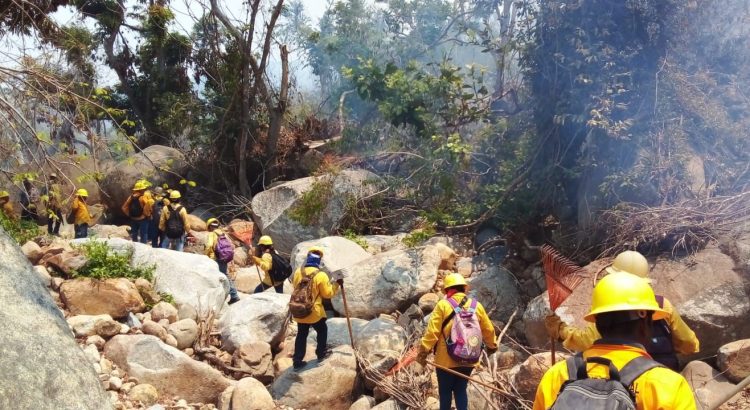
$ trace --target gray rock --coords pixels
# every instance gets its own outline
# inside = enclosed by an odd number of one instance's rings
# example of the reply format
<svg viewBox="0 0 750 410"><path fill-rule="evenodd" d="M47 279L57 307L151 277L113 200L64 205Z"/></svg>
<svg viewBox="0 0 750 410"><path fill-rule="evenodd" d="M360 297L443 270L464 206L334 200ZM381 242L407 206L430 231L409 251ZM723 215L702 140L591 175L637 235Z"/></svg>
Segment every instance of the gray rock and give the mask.
<svg viewBox="0 0 750 410"><path fill-rule="evenodd" d="M515 278L509 271L497 265L490 264L484 269L479 269L484 271L469 281L471 291L474 292L475 296L483 305L491 320L506 322L515 309L522 309L522 303L521 299ZM474 259L474 266L483 266L485 262L481 256Z"/></svg>
<svg viewBox="0 0 750 410"><path fill-rule="evenodd" d="M151 313L152 320L158 322L165 318L169 323L173 323L177 321L178 315L178 310L174 306L169 303L165 302L159 302L152 308Z"/></svg>
<svg viewBox="0 0 750 410"><path fill-rule="evenodd" d="M168 334L167 330L161 325L157 323L150 320L146 320L148 321L144 321L142 328L143 333L147 335L151 335L155 336L164 342Z"/></svg>
<svg viewBox="0 0 750 410"><path fill-rule="evenodd" d="M549 294L546 292L534 298L528 305L523 315L524 332L527 340L531 346L540 347L548 346L550 342L550 338L547 332L544 322L544 318L552 313L549 307Z"/></svg>
<svg viewBox="0 0 750 410"><path fill-rule="evenodd" d="M0 352L0 409L83 409L111 409L109 399L98 380L92 366L82 365L87 359L72 337L70 330L60 311L50 297L48 291L39 280L28 261L14 241L0 227L0 253L2 257L3 273L0 277L0 298L3 302L3 313L0 318Z"/></svg>
<svg viewBox="0 0 750 410"><path fill-rule="evenodd" d="M167 397L178 396L192 402L211 403L216 403L220 394L232 383L222 373L205 363L196 361L192 359L179 350L164 343L154 336L146 335L118 335L111 339L105 346L104 352L106 356L122 369L126 371L131 378L135 378L141 383L147 383L153 385L158 391L161 396Z"/></svg>
<svg viewBox="0 0 750 410"><path fill-rule="evenodd" d="M46 287L50 288L52 284L52 277L44 266L36 265L38 266L34 266L34 271L37 275L44 285Z"/></svg>
<svg viewBox="0 0 750 410"><path fill-rule="evenodd" d="M367 252L358 244L346 238L338 236L331 236L323 238L302 242L296 245L292 251L291 265L294 271L303 265L307 254L307 250L313 246L317 246L323 249L325 255L322 259L321 270L328 272L333 272L339 269L350 267L372 256Z"/></svg>
<svg viewBox="0 0 750 410"><path fill-rule="evenodd" d="M355 342L359 353L372 362L378 359L377 355L382 355L386 352L400 352L404 350L407 339L406 331L394 321L382 318L377 318L372 320L359 331Z"/></svg>
<svg viewBox="0 0 750 410"><path fill-rule="evenodd" d="M148 406L155 403L158 400L159 396L157 389L153 386L149 384L138 384L131 389L128 394L129 399L133 401L137 401L144 405Z"/></svg>
<svg viewBox="0 0 750 410"><path fill-rule="evenodd" d="M273 381L274 376L273 359L270 344L263 342L252 342L243 345L236 349L233 355L232 362L233 366L242 370L252 377L263 383L269 383Z"/></svg>
<svg viewBox="0 0 750 410"><path fill-rule="evenodd" d="M269 389L273 398L281 404L294 408L345 410L349 408L353 401L353 394L357 385L356 361L352 348L347 346L342 346L334 349L329 357L321 362L315 361L311 362L304 368L298 371L289 368L279 375Z"/></svg>
<svg viewBox="0 0 750 410"><path fill-rule="evenodd" d="M719 349L717 357L717 364L719 369L732 383L738 383L750 375L750 339L739 340L726 344Z"/></svg>
<svg viewBox="0 0 750 410"><path fill-rule="evenodd" d="M254 212L254 219L262 233L272 236L274 240L274 247L280 252L289 254L298 242L328 236L334 232L343 218L347 201L351 198L358 198L376 192L380 179L373 173L362 170L345 170L335 175L328 175L321 177L308 177L284 183L259 193L252 200L252 208ZM305 193L317 186L321 186L320 182L315 184L322 179L331 180L331 191L319 193L326 198L327 202L322 210L317 213L317 221L308 226L302 224L291 217L291 211Z"/></svg>
<svg viewBox="0 0 750 410"><path fill-rule="evenodd" d="M276 406L269 392L261 382L251 377L247 377L238 381L233 391L231 401L231 410L275 410Z"/></svg>
<svg viewBox="0 0 750 410"><path fill-rule="evenodd" d="M363 238L367 244L367 251L372 254L377 254L393 250L406 250L408 247L404 244L403 239L408 234L403 233L396 235L369 235L363 236Z"/></svg>
<svg viewBox="0 0 750 410"><path fill-rule="evenodd" d="M275 348L283 340L285 331L288 324L288 306L290 295L286 294L278 294L274 292L265 292L248 296L229 306L224 313L218 324L218 329L221 334L224 349L231 352L244 344L252 342L265 342Z"/></svg>
<svg viewBox="0 0 750 410"><path fill-rule="evenodd" d="M418 300L421 296L430 291L436 282L438 269L441 262L439 250L434 246L428 246L420 249L396 250L382 253L373 256L348 269L349 276L345 281L347 295L352 295L348 297L349 312L351 316L366 319L377 317L380 313L389 313L406 308ZM345 314L341 292L332 299L333 306L338 313Z"/></svg>
<svg viewBox="0 0 750 410"><path fill-rule="evenodd" d="M40 260L43 255L41 247L37 243L33 241L27 241L20 249L27 258L31 264L36 264Z"/></svg>
<svg viewBox="0 0 750 410"><path fill-rule="evenodd" d="M333 318L327 320L326 322L328 329L327 348L332 348L351 344L347 325L346 318ZM352 331L355 341L355 345L357 344L359 339L361 330L368 324L368 321L356 318L352 318L351 321ZM307 339L309 344L315 345L317 334L314 329L310 328L310 334Z"/></svg>
<svg viewBox="0 0 750 410"><path fill-rule="evenodd" d="M692 361L683 368L682 374L690 385L695 397L699 409L706 409L720 397L729 392L735 387L725 376L705 362L697 361Z"/></svg>
<svg viewBox="0 0 750 410"><path fill-rule="evenodd" d="M178 349L182 350L192 346L198 335L198 324L192 319L183 319L169 325L168 330L169 334L173 336L176 340Z"/></svg>
<svg viewBox="0 0 750 410"><path fill-rule="evenodd" d="M363 395L358 399L350 406L349 410L369 410L377 404L374 398L370 396Z"/></svg>
<svg viewBox="0 0 750 410"><path fill-rule="evenodd" d="M405 408L404 406L403 406L395 400L393 399L389 399L387 400L382 402L371 408L374 410L401 410Z"/></svg>
<svg viewBox="0 0 750 410"><path fill-rule="evenodd" d="M133 185L138 179L148 176L148 180L156 186L167 183L171 186L178 186L179 179L178 175L184 175L188 169L188 165L183 154L178 149L159 145L151 145L123 160L116 164L106 175L101 184L101 189L108 194L102 196L102 200L112 212L119 216L122 216L121 206L131 194Z"/></svg>
<svg viewBox="0 0 750 410"><path fill-rule="evenodd" d="M67 323L72 329L76 337L88 337L96 334L96 325L101 322L109 322L116 323L109 314L102 315L78 315L72 316L67 319Z"/></svg>

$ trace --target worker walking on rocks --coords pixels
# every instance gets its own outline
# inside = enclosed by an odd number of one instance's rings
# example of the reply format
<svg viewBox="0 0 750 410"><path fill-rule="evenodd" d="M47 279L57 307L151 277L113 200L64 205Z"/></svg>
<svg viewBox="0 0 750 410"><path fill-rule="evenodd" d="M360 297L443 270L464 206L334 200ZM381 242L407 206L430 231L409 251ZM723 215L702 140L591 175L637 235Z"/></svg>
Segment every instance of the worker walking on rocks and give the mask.
<svg viewBox="0 0 750 410"><path fill-rule="evenodd" d="M230 305L240 300L234 281L228 276L228 264L233 260L234 254L234 248L232 243L223 230L219 229L219 221L215 218L209 218L207 221L208 236L205 247L205 253L209 258L213 259L217 262L220 272L226 275L229 281L230 291L230 298L229 303Z"/></svg>
<svg viewBox="0 0 750 410"><path fill-rule="evenodd" d="M283 280L275 282L271 276L271 272L274 262L273 255L276 251L273 247L273 242L271 236L265 235L259 238L256 254L251 257L255 265L259 267L263 272L263 277L261 278L261 282L255 289L253 293L260 293L273 286L277 293L283 293Z"/></svg>
<svg viewBox="0 0 750 410"><path fill-rule="evenodd" d="M88 229L91 219L87 203L88 193L86 189L81 188L76 191L76 196L73 200L71 207L72 218L74 226L74 236L76 239L81 238L86 238L88 235Z"/></svg>
<svg viewBox="0 0 750 410"><path fill-rule="evenodd" d="M6 218L12 221L18 220L16 215L12 204L10 200L10 196L8 191L0 191L0 211L4 214Z"/></svg>
<svg viewBox="0 0 750 410"><path fill-rule="evenodd" d="M131 194L123 205L121 209L124 214L130 218L131 222L131 237L134 242L140 242L144 244L148 242L148 233L149 221L152 211L152 202L145 193L148 187L148 185L145 180L140 180L135 183Z"/></svg>
<svg viewBox="0 0 750 410"><path fill-rule="evenodd" d="M692 392L686 380L679 374L652 360L645 347L649 341L652 328L652 321L666 318L670 314L660 307L650 286L644 279L626 272L615 272L604 277L594 288L590 313L585 316L585 320L594 323L601 337L581 353L556 364L545 373L537 389L533 410L558 409L586 409L693 410L696 406Z"/></svg>
<svg viewBox="0 0 750 410"><path fill-rule="evenodd" d="M451 410L451 401L455 399L455 409L460 410L468 410L467 380L443 370L443 368L452 370L468 377L479 362L483 341L489 355L497 350L494 328L482 304L466 295L467 284L463 276L457 273L446 275L444 282L445 298L438 301L431 315L421 342L417 361L424 366L429 353L434 351L439 393L440 410Z"/></svg>
<svg viewBox="0 0 750 410"><path fill-rule="evenodd" d="M151 242L152 248L157 248L161 247L163 241L164 233L159 227L160 223L161 215L163 209L169 202L164 196L164 191L162 187L156 187L153 192L154 196L154 202L152 206L152 213L149 222L149 229L148 236Z"/></svg>
<svg viewBox="0 0 750 410"><path fill-rule="evenodd" d="M49 174L49 182L44 199L45 200L48 219L47 231L49 235L59 235L59 232L63 217L62 208L62 192L56 173Z"/></svg>
<svg viewBox="0 0 750 410"><path fill-rule="evenodd" d="M659 320L654 320L650 338L645 345L647 351L652 358L673 370L678 371L679 363L676 353L687 355L697 353L700 349L700 344L695 334L681 318L676 308L665 297L657 295L656 299L660 308L667 312L666 318ZM551 337L557 340L561 339L565 348L576 351L584 351L593 345L601 336L594 325L590 325L581 329L564 323L557 315L553 313L545 319L545 324ZM648 262L642 254L634 251L626 251L617 255L612 265L605 270L610 274L621 272L627 272L648 280L649 268Z"/></svg>
<svg viewBox="0 0 750 410"><path fill-rule="evenodd" d="M38 221L38 205L40 201L40 194L38 189L33 184L33 179L27 177L23 182L23 189L21 193L20 203L22 208L21 219L36 222Z"/></svg>
<svg viewBox="0 0 750 410"><path fill-rule="evenodd" d="M328 274L320 270L320 265L324 254L322 249L318 247L313 247L308 250L304 266L297 269L293 276L294 290L290 299L289 305L293 320L297 323L297 334L295 340L295 349L293 355L293 368L297 370L302 369L307 363L303 360L306 354L307 340L311 326L316 331L317 337L316 354L319 362L329 355L327 347L327 333L326 314L322 302L323 298L330 299L335 295L343 284L343 279L339 279L331 285Z"/></svg>
<svg viewBox="0 0 750 410"><path fill-rule="evenodd" d="M164 237L161 248L168 249L173 245L175 251L182 251L184 247L186 237L189 232L190 226L187 215L189 214L184 207L180 204L181 200L181 193L176 190L172 190L170 194L168 206L163 207L161 214L159 225L159 229L164 232Z"/></svg>

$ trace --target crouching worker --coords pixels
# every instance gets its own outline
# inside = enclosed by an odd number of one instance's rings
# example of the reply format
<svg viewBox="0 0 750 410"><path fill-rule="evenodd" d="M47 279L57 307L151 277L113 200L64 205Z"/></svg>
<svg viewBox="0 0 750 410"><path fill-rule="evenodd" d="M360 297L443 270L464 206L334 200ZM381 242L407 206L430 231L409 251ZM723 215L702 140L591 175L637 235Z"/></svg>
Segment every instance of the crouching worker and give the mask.
<svg viewBox="0 0 750 410"><path fill-rule="evenodd" d="M468 377L479 362L483 341L490 355L497 350L494 328L483 306L477 301L468 297L466 293L467 283L462 275L454 273L446 276L444 283L445 298L438 302L430 316L426 331L422 338L417 361L424 366L428 354L434 350L439 394L440 410L450 410L453 398L457 410L468 410L467 380L441 369L446 368L462 374Z"/></svg>
<svg viewBox="0 0 750 410"><path fill-rule="evenodd" d="M331 299L343 284L343 278L331 285L328 275L319 269L323 255L322 249L313 246L308 252L304 267L297 269L293 277L294 290L292 293L289 305L293 320L297 323L298 329L295 341L295 348L293 356L293 367L296 371L302 368L307 364L304 360L310 327L316 331L317 337L316 355L319 361L324 359L328 355L327 344L327 333L326 314L322 302L323 298Z"/></svg>
<svg viewBox="0 0 750 410"><path fill-rule="evenodd" d="M545 373L537 389L533 410L558 409L587 409L692 410L696 408L692 392L686 380L679 374L651 359L644 346L649 341L653 320L663 319L668 313L658 305L652 288L644 279L626 272L619 272L606 275L593 289L591 311L584 319L594 323L602 337L585 351L556 364Z"/></svg>
<svg viewBox="0 0 750 410"><path fill-rule="evenodd" d="M210 218L207 222L208 232L209 232L205 248L205 253L209 258L213 259L217 262L220 272L226 275L229 281L230 291L230 298L229 302L230 305L240 300L236 288L234 281L228 275L228 264L234 259L234 248L232 243L223 231L219 227L219 221L215 218Z"/></svg>

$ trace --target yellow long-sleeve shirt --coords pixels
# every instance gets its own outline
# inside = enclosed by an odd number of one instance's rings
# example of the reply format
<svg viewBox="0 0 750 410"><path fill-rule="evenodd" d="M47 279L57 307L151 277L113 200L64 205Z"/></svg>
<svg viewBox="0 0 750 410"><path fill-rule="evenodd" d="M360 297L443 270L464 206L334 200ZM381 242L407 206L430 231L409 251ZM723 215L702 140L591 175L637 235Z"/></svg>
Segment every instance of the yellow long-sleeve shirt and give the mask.
<svg viewBox="0 0 750 410"><path fill-rule="evenodd" d="M207 240L205 246L205 255L212 259L216 259L215 256L215 249L218 242L219 236L225 234L222 230L217 228L210 232L208 234Z"/></svg>
<svg viewBox="0 0 750 410"><path fill-rule="evenodd" d="M658 367L648 370L634 381L633 386L635 392L636 406L637 410L692 410L696 409L693 393L684 377L668 368ZM568 380L567 362L563 361L557 363L545 373L537 389L533 410L545 410L550 408L555 401L564 382ZM639 356L650 357L644 350L636 347L621 345L601 345L597 344L583 352L584 358L595 356L610 359L618 370L625 366L629 361ZM606 378L609 370L604 365L588 363L587 368L589 377L596 378Z"/></svg>
<svg viewBox="0 0 750 410"><path fill-rule="evenodd" d="M130 195L123 205L121 209L123 213L135 221L139 221L150 217L152 213L153 199L149 194L144 193L143 195L138 194L134 194ZM143 210L142 215L136 217L132 217L129 215L130 203L136 197L140 202Z"/></svg>
<svg viewBox="0 0 750 410"><path fill-rule="evenodd" d="M261 257L253 256L254 263L264 272L262 283L269 287L278 285L283 282L278 282L274 283L271 278L269 273L272 267L273 263L273 259L270 253L266 252Z"/></svg>
<svg viewBox="0 0 750 410"><path fill-rule="evenodd" d="M322 301L323 298L328 299L332 298L339 290L339 286L337 283L331 284L328 276L325 272L313 267L304 267L304 275L314 275L311 286L313 286L312 290L314 299L314 304L312 312L307 316L303 318L293 318L297 323L310 324L316 323L326 316ZM293 276L293 284L295 288L301 282L303 275L302 268L296 270Z"/></svg>
<svg viewBox="0 0 750 410"><path fill-rule="evenodd" d="M437 345L435 356L435 364L448 368L463 367L468 367L454 361L448 353L446 340L450 335L453 319L441 330L444 321L454 309L448 300L442 299L436 305L431 315L425 332L421 340L421 346L424 351L430 351ZM475 315L476 313L482 332L483 340L486 346L491 349L497 349L494 327L481 303L477 303ZM451 298L459 304L465 298L465 293L457 292ZM471 305L471 299L466 300L466 306Z"/></svg>
<svg viewBox="0 0 750 410"><path fill-rule="evenodd" d="M669 313L666 319L671 332L673 347L677 353L685 355L696 353L700 350L700 343L695 334L682 319L677 311L670 301L664 298L663 309ZM594 325L589 325L582 329L562 323L559 331L564 347L570 350L577 351L583 351L591 347L601 336Z"/></svg>
<svg viewBox="0 0 750 410"><path fill-rule="evenodd" d="M73 212L73 219L75 225L87 224L91 224L91 217L88 208L87 204L78 197L74 197L71 207L71 211Z"/></svg>
<svg viewBox="0 0 750 410"><path fill-rule="evenodd" d="M2 204L2 211L8 219L12 220L16 220L17 218L17 214L16 216L12 203L9 201L7 201Z"/></svg>

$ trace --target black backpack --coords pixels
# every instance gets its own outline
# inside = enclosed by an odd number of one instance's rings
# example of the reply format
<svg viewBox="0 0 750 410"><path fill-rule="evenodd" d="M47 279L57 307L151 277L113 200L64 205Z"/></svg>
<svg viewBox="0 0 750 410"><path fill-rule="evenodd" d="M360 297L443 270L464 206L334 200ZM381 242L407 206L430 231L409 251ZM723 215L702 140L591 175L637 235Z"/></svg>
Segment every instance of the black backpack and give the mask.
<svg viewBox="0 0 750 410"><path fill-rule="evenodd" d="M129 214L128 216L132 218L137 218L143 216L143 207L140 201L140 197L137 197L133 195L130 200L128 212Z"/></svg>
<svg viewBox="0 0 750 410"><path fill-rule="evenodd" d="M171 239L175 239L179 238L183 236L185 232L184 228L185 228L184 222L180 214L182 207L178 205L175 209L168 209L169 214L165 226L165 233L167 237Z"/></svg>
<svg viewBox="0 0 750 410"><path fill-rule="evenodd" d="M292 269L290 264L282 257L274 251L271 252L272 260L272 266L269 272L270 277L274 284L280 283L290 277L292 273Z"/></svg>
<svg viewBox="0 0 750 410"><path fill-rule="evenodd" d="M635 397L632 387L633 382L646 371L658 367L663 367L660 363L645 357L637 357L629 362L619 370L614 366L610 360L602 357L590 357L584 360L582 354L580 353L567 359L568 379L561 387L558 395L550 410L636 410ZM609 379L589 378L586 363L595 363L604 365L609 367Z"/></svg>

